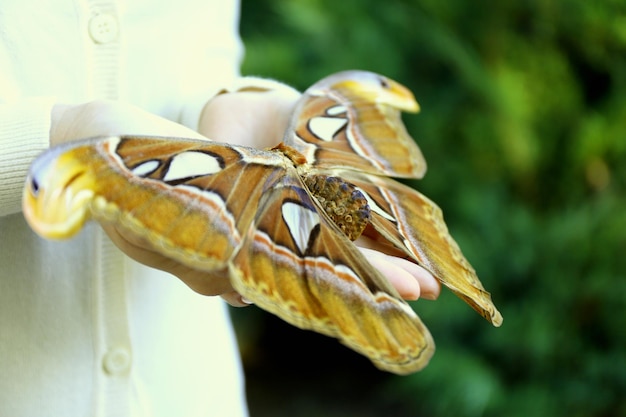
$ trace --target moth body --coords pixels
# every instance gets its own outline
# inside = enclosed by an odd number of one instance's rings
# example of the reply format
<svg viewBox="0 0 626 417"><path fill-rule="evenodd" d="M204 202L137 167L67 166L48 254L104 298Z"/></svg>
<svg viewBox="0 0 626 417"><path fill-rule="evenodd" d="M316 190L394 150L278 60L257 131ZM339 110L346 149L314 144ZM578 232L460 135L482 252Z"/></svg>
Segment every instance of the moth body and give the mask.
<svg viewBox="0 0 626 417"><path fill-rule="evenodd" d="M370 221L371 215L371 211L366 197L352 184L338 177L319 174L311 174L302 178L311 193L322 207L326 213L331 219L351 241L356 240L361 234Z"/></svg>

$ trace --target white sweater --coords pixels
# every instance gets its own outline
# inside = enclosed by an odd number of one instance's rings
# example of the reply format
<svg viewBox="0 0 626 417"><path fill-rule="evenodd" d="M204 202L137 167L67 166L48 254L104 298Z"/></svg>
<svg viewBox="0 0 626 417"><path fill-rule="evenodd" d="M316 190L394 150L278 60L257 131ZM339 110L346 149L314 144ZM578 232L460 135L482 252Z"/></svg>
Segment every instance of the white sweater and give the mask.
<svg viewBox="0 0 626 417"><path fill-rule="evenodd" d="M90 225L70 241L52 242L41 239L30 230L19 211L24 178L32 158L48 147L51 109L54 102L77 103L99 98L119 99L195 128L202 107L215 91L236 78L242 49L237 33L238 5L236 1L214 0L149 1L145 0L109 1L103 0L3 0L0 4L0 416L237 416L246 414L243 383L236 345L224 305L220 299L197 295L176 278L135 263L118 251L95 224Z"/></svg>

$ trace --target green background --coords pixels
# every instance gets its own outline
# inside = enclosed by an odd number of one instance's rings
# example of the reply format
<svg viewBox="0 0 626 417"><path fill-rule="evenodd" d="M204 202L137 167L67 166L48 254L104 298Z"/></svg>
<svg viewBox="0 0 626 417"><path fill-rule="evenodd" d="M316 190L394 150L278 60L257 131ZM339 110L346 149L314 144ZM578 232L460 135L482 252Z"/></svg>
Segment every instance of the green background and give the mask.
<svg viewBox="0 0 626 417"><path fill-rule="evenodd" d="M420 103L423 112L403 118L430 165L425 179L410 184L440 205L451 232L478 273L504 317L503 327L495 329L444 288L438 301L420 301L412 305L432 332L438 348L428 368L406 378L378 372L369 362L328 338L293 328L253 307L234 312L246 370L251 416L521 416L626 416L626 71L626 3L622 0L520 1L280 0L243 0L241 32L247 49L243 72L282 80L302 90L329 73L347 69L365 69L382 73L410 87Z"/></svg>

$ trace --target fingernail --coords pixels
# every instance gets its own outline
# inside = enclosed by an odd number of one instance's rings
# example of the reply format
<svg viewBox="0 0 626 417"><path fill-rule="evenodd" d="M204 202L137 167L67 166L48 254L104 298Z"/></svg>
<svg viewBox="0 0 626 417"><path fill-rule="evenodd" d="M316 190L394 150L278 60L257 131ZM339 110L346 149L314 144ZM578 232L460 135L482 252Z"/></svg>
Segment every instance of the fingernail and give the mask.
<svg viewBox="0 0 626 417"><path fill-rule="evenodd" d="M255 304L254 303L254 302L248 299L243 296L240 297L242 303L249 305Z"/></svg>
<svg viewBox="0 0 626 417"><path fill-rule="evenodd" d="M421 296L422 299L429 300L433 300L431 301L437 300L438 296L438 294L428 293L423 293Z"/></svg>

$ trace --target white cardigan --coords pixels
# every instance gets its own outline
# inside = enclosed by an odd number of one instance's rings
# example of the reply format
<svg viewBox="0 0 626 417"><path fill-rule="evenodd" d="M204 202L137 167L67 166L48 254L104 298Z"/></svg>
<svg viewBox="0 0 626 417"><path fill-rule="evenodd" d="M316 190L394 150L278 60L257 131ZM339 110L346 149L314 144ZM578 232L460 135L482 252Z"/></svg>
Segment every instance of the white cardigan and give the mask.
<svg viewBox="0 0 626 417"><path fill-rule="evenodd" d="M211 0L150 1L146 0L109 1L103 0L3 0L0 4L0 416L237 416L246 414L243 383L236 345L222 300L196 294L176 278L135 263L118 251L93 223L70 241L50 242L39 238L29 229L19 211L24 178L32 158L48 147L51 107L55 102L78 103L98 98L119 99L195 128L203 104L219 89L237 77L242 48L237 32L238 8L237 1Z"/></svg>

